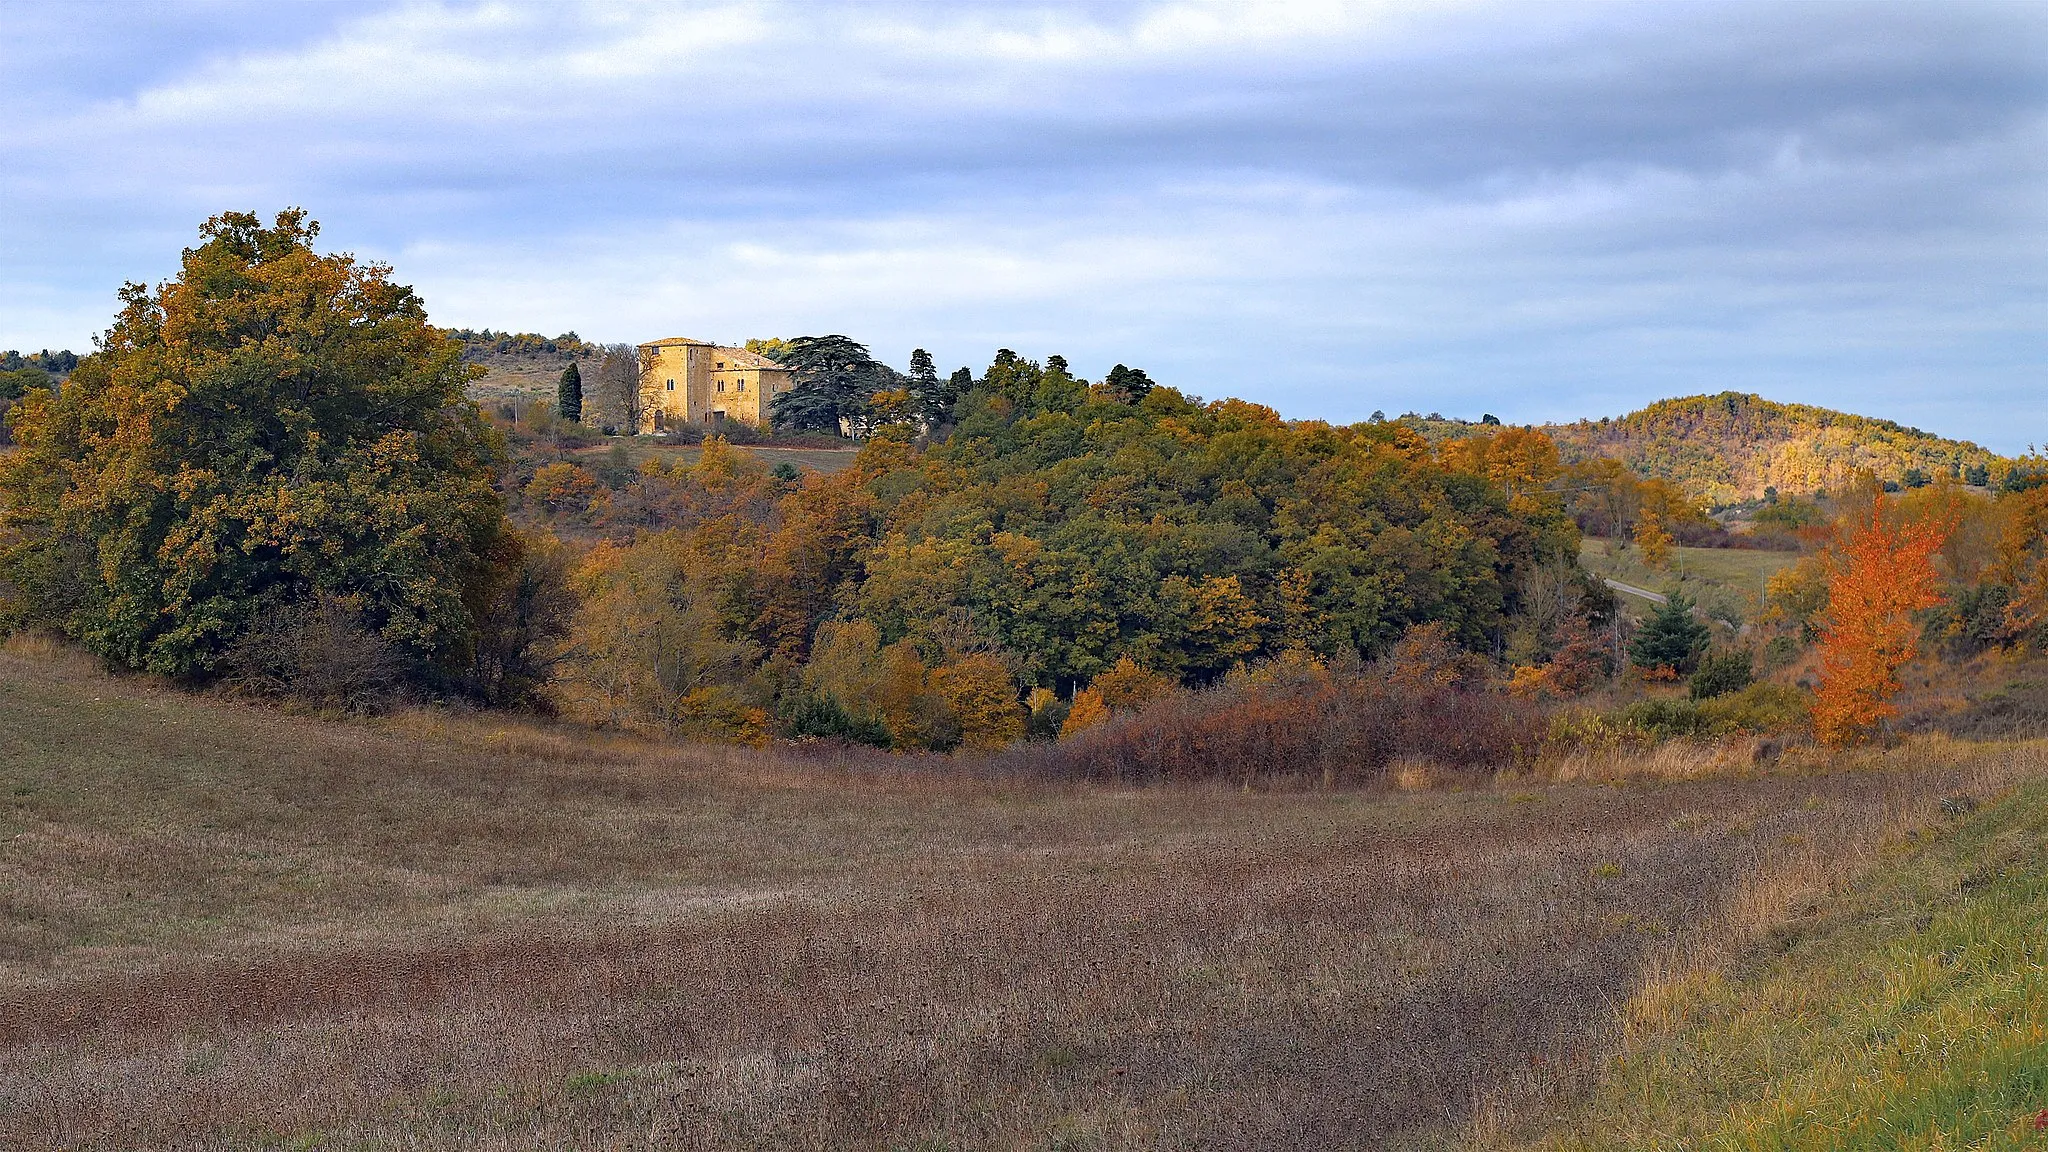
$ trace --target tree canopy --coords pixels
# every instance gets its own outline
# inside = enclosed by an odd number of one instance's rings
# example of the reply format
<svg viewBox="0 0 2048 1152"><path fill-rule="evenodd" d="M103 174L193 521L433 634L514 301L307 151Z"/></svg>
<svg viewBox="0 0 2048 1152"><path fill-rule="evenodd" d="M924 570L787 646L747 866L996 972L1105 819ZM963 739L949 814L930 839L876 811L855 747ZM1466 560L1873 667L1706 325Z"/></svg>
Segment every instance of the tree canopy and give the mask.
<svg viewBox="0 0 2048 1152"><path fill-rule="evenodd" d="M291 209L266 226L254 214L230 212L207 221L175 278L153 289L131 282L99 352L82 359L62 392L33 391L17 404L13 427L21 448L0 461L0 609L11 621L60 627L111 663L168 674L205 674L218 669L229 647L264 614L316 600L333 603L422 669L452 671L469 658L504 539L504 516L493 481L500 449L464 389L468 377L459 345L428 325L421 300L382 266L313 250L318 225Z"/></svg>
<svg viewBox="0 0 2048 1152"><path fill-rule="evenodd" d="M767 714L781 730L933 749L996 740L1022 722L1020 694L1031 691L1030 723L1051 734L1065 725L1062 703L1085 685L1111 711L1126 706L1119 684L1210 684L1239 666L1277 657L1344 662L1383 655L1420 624L1471 649L1493 650L1526 627L1534 574L1570 566L1578 535L1558 496L1541 483L1556 461L1540 434L1504 428L1489 441L1436 447L1398 423L1344 427L1284 420L1265 407L1234 400L1207 403L1157 383L1139 398L1003 350L957 402L949 435L930 439L901 424L881 427L846 470L785 483L762 460L713 439L694 463L645 461L606 497L562 501L559 478L536 471L525 508L610 539L581 577L606 595L586 600L565 674L570 714L633 727L755 739ZM1568 610L1516 647L1536 662L1568 644ZM615 574L645 567L667 574L626 598Z"/></svg>
<svg viewBox="0 0 2048 1152"><path fill-rule="evenodd" d="M1061 686L1087 680L1127 656L1152 669L1195 680L1216 676L1240 661L1298 648L1328 656L1381 652L1411 624L1439 620L1468 645L1484 645L1516 606L1522 572L1567 552L1577 537L1553 497L1516 498L1481 471L1460 468L1398 425L1339 427L1282 420L1267 407L1233 400L1205 404L1164 386L1135 390L1129 372L1115 388L1078 381L1056 358L1041 365L1002 349L978 386L959 402L953 435L920 456L877 443L869 451L880 520L861 584L849 601L891 641L905 636L929 647L963 613L993 643L1019 655L1030 681Z"/></svg>
<svg viewBox="0 0 2048 1152"><path fill-rule="evenodd" d="M793 374L794 387L770 400L771 418L777 427L797 431L841 432L843 427L857 436L865 433L874 395L889 386L895 373L874 359L866 346L842 335L796 337L777 349L775 358Z"/></svg>

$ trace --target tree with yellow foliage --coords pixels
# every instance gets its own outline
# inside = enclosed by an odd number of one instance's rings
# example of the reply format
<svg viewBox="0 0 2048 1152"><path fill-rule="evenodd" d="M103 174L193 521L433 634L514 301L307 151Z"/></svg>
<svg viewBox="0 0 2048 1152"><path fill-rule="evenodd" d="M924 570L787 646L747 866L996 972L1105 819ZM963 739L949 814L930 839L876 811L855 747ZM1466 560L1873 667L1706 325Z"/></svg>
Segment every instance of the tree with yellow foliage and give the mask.
<svg viewBox="0 0 2048 1152"><path fill-rule="evenodd" d="M2003 514L1997 566L1999 579L2012 590L2005 624L2013 636L2038 643L2048 622L2048 486L2040 486L2007 495L1998 502Z"/></svg>
<svg viewBox="0 0 2048 1152"><path fill-rule="evenodd" d="M1517 516L1555 515L1563 504L1555 485L1563 471L1557 447L1547 434L1533 429L1506 427L1499 431L1446 442L1441 451L1447 467L1484 476L1506 492L1509 510Z"/></svg>
<svg viewBox="0 0 2048 1152"><path fill-rule="evenodd" d="M609 492L599 480L579 465L566 461L555 461L539 467L523 489L526 499L552 515L581 517L601 514L610 502Z"/></svg>
<svg viewBox="0 0 2048 1152"><path fill-rule="evenodd" d="M1112 711L1136 711L1173 691L1173 682L1166 677L1145 669L1128 656L1124 656L1094 679L1089 688L1103 706Z"/></svg>
<svg viewBox="0 0 2048 1152"><path fill-rule="evenodd" d="M1011 673L1000 660L985 654L973 654L931 672L931 688L947 703L959 725L960 746L971 749L996 749L1018 740L1024 733L1024 714Z"/></svg>
<svg viewBox="0 0 2048 1152"><path fill-rule="evenodd" d="M1634 541L1640 552L1642 561L1647 566L1661 571L1669 566L1674 538L1664 527L1662 518L1656 510L1646 508L1640 513L1634 533Z"/></svg>
<svg viewBox="0 0 2048 1152"><path fill-rule="evenodd" d="M766 739L768 714L754 671L759 653L747 640L729 637L701 575L692 571L694 559L687 540L680 532L647 535L628 547L600 543L581 564L571 580L582 601L571 628L569 650L555 684L562 712L587 723L650 733L710 736L757 743Z"/></svg>

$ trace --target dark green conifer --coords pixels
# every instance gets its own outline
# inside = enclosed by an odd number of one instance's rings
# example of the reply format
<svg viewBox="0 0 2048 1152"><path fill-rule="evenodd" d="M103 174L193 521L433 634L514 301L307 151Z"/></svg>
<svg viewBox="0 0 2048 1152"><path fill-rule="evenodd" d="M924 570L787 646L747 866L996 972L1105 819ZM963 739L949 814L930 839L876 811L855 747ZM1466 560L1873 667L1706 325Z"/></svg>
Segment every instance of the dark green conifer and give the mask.
<svg viewBox="0 0 2048 1152"><path fill-rule="evenodd" d="M1710 633L1707 625L1694 617L1692 599L1681 594L1673 594L1636 633L1629 652L1631 662L1641 668L1669 667L1681 675L1690 673L1709 644Z"/></svg>
<svg viewBox="0 0 2048 1152"><path fill-rule="evenodd" d="M571 361L562 373L558 387L557 411L561 417L572 422L580 422L583 404L580 370L575 362Z"/></svg>

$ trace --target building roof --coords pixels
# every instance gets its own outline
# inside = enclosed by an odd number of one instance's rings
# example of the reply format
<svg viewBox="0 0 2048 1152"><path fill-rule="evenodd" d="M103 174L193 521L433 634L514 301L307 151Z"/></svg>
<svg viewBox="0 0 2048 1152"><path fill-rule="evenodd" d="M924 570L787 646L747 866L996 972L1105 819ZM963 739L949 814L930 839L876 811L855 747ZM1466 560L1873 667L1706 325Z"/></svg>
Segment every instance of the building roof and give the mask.
<svg viewBox="0 0 2048 1152"><path fill-rule="evenodd" d="M762 369L788 371L786 367L758 354L743 348L719 345L712 342L682 337L673 337L643 342L637 347L674 346L707 347L724 354L729 364L729 369Z"/></svg>
<svg viewBox="0 0 2048 1152"><path fill-rule="evenodd" d="M733 368L787 370L785 366L758 354L745 349L721 346L715 350L727 355L729 366Z"/></svg>

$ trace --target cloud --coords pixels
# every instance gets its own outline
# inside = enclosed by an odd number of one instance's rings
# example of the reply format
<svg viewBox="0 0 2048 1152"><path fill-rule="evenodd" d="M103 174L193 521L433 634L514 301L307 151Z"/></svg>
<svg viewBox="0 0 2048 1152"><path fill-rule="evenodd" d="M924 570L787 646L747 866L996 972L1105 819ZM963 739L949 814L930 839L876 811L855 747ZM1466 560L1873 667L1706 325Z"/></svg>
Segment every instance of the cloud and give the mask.
<svg viewBox="0 0 2048 1152"><path fill-rule="evenodd" d="M2048 347L2048 18L2024 6L1113 4L1045 5L593 4L298 6L297 24L267 8L209 5L158 14L134 36L86 6L0 8L39 42L103 41L96 77L0 94L0 149L33 159L0 175L0 345L73 343L106 322L119 280L167 275L197 221L226 207L311 206L336 244L395 263L445 323L577 330L603 338L850 331L899 361L918 344L953 362L983 363L996 345L1067 356L1086 373L1121 359L1207 395L1244 394L1297 414L1349 418L1412 407L1530 419L1614 411L1672 392L1738 388L1878 412L2015 449L2048 412L2035 367Z"/></svg>

